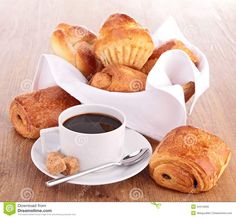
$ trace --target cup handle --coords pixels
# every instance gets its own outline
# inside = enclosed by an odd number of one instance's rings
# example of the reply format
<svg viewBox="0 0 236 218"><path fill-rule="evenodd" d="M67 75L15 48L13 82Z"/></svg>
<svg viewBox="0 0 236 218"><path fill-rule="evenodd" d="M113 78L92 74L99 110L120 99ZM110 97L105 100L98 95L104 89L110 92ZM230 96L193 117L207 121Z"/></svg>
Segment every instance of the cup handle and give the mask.
<svg viewBox="0 0 236 218"><path fill-rule="evenodd" d="M50 127L52 128L41 129L40 132L40 137L42 148L42 150L43 154L47 154L51 152L58 151L60 150L60 145L58 135L59 137L59 127Z"/></svg>

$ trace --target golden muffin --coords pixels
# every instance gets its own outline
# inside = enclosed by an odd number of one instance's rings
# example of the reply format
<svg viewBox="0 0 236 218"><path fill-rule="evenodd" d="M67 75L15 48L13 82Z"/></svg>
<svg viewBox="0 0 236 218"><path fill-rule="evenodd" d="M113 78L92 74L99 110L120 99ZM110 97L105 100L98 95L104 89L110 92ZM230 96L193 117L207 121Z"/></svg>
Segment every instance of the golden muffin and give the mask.
<svg viewBox="0 0 236 218"><path fill-rule="evenodd" d="M152 39L147 29L145 29L140 25L132 18L124 14L114 14L109 17L105 22L99 32L99 35L94 45L94 50L96 55L102 62L104 66L111 64L119 64L128 66L137 69L141 69L153 52L154 46Z"/></svg>

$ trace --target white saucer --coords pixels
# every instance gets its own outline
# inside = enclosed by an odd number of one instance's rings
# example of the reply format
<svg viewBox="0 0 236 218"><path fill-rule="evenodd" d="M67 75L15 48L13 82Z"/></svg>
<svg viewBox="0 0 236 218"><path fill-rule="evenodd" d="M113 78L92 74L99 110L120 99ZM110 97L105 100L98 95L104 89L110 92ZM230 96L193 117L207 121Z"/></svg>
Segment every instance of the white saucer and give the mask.
<svg viewBox="0 0 236 218"><path fill-rule="evenodd" d="M105 170L79 177L73 180L69 181L69 183L83 185L100 185L113 183L121 181L129 178L137 174L143 170L148 164L152 153L152 148L150 144L147 139L140 134L135 131L130 129L126 129L124 146L123 150L124 156L139 149L144 148L149 148L150 152L148 157L132 166L117 166L109 168ZM42 146L39 138L32 146L31 155L32 160L35 165L40 171L49 176L53 178L57 178L61 176L57 176L51 175L47 170L45 165L46 155L42 151ZM51 147L55 145L55 151L59 143L59 138L58 134L48 140L51 142L47 145Z"/></svg>

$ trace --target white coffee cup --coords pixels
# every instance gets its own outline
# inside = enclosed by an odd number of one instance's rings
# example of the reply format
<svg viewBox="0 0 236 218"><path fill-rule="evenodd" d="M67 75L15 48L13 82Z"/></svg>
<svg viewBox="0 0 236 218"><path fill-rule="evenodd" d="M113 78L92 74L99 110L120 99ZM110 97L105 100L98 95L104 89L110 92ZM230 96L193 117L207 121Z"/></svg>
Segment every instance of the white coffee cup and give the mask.
<svg viewBox="0 0 236 218"><path fill-rule="evenodd" d="M122 148L124 141L126 121L125 115L117 109L109 106L93 104L88 104L84 105L80 105L74 106L65 110L59 115L58 122L59 126L51 128L44 129L40 131L41 141L42 147L44 153L48 153L52 151L52 149L48 147L48 142L52 136L55 137L57 131L60 139L60 144L57 149L62 153L67 156L73 156L79 159L80 163L80 170L85 170L106 163L120 160L122 152ZM90 133L81 133L73 131L65 127L63 124L66 120L77 115L84 114L86 113L98 113L114 117L121 121L122 125L115 129L109 132L92 134ZM52 147L55 149L55 146Z"/></svg>

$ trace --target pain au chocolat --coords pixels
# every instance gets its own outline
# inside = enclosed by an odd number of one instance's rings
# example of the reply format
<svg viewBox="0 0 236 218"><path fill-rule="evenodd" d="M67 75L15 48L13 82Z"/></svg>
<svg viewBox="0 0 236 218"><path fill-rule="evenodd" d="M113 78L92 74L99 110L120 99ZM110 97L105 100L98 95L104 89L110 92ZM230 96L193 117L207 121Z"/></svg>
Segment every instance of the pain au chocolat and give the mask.
<svg viewBox="0 0 236 218"><path fill-rule="evenodd" d="M96 41L94 46L94 50L97 56L102 62L104 66L111 64L119 64L128 66L137 69L141 69L148 59L153 52L154 46L152 39L147 29L145 29L140 25L132 18L127 15L123 14L113 14L106 20L99 32L99 35Z"/></svg>
<svg viewBox="0 0 236 218"><path fill-rule="evenodd" d="M114 64L106 67L100 72L98 72L94 75L90 81L90 85L95 87L109 91L120 92L135 92L144 90L145 88L146 81L147 75L139 71L126 66Z"/></svg>
<svg viewBox="0 0 236 218"><path fill-rule="evenodd" d="M231 155L230 149L221 139L214 135L197 128L189 126L183 126L175 129L166 135L154 152L151 158L149 165L150 174L156 183L164 187L186 193L197 193L210 190L216 184L229 162Z"/></svg>
<svg viewBox="0 0 236 218"><path fill-rule="evenodd" d="M10 106L9 112L9 116L12 123L17 132L24 137L32 139L35 139L39 137L41 129L56 126L58 125L58 117L61 112L66 109L73 106L80 104L81 103L58 86L51 87L28 93L15 97Z"/></svg>

